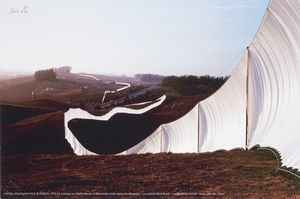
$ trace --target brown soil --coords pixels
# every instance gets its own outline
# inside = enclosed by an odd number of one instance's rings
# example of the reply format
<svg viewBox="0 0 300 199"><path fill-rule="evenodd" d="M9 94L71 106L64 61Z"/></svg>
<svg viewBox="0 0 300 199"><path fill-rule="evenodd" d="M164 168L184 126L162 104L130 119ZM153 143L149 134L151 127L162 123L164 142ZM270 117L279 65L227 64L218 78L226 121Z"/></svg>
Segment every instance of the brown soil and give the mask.
<svg viewBox="0 0 300 199"><path fill-rule="evenodd" d="M111 156L107 155L95 156L51 155L19 156L7 156L3 157L2 169L2 194L4 193L5 198L14 198L9 193L31 192L49 194L49 192L56 192L56 194L95 193L165 193L163 194L187 193L191 194L195 193L199 195L194 197L190 196L172 197L177 198L197 198L204 196L211 198L282 198L290 197L293 198L300 197L300 182L293 181L292 177L285 177L279 173L275 174L277 165L274 156L269 151L233 151L229 152L219 151L220 152L197 154L154 154L119 156ZM72 196L75 198L85 198L82 196ZM40 198L40 196L30 197L31 198ZM156 198L162 198L162 195L155 197ZM120 198L128 198L124 196Z"/></svg>
<svg viewBox="0 0 300 199"><path fill-rule="evenodd" d="M5 104L1 103L0 104L0 124L5 125L12 124L22 120L30 118L35 116L42 115L47 113L54 112L60 110L67 110L71 107L70 106L63 103L47 100L36 100L28 102L23 102L24 105Z"/></svg>
<svg viewBox="0 0 300 199"><path fill-rule="evenodd" d="M46 153L57 154L73 154L73 151L68 143L64 137L64 122L63 111L59 111L57 112L49 113L28 118L20 121L13 124L7 125L2 127L1 138L2 136L1 143L2 148L1 153L2 155L13 154L42 154Z"/></svg>

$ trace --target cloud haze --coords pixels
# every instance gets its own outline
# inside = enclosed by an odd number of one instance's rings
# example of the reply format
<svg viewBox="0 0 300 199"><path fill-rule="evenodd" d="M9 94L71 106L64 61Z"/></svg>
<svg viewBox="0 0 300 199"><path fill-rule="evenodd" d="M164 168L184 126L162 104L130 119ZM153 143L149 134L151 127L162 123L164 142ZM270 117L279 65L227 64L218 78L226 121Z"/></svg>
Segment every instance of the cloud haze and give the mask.
<svg viewBox="0 0 300 199"><path fill-rule="evenodd" d="M0 69L25 70L32 71L42 68L65 65L71 65L74 72L108 73L127 74L144 73L177 74L219 74L249 43L258 29L267 5L267 0L258 1L232 0L102 0L81 1L77 0L67 0L63 1L55 0L1 0L0 5L0 23L1 27L0 36ZM15 12L10 14L11 10L21 11L26 4L28 13ZM235 66L233 65L227 70L229 71Z"/></svg>

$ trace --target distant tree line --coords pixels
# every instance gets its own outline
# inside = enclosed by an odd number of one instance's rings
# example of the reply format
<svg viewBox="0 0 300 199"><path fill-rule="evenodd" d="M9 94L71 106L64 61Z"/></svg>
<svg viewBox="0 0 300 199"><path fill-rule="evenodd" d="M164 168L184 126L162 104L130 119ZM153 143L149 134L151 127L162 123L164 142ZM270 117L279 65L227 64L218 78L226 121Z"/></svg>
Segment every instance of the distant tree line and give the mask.
<svg viewBox="0 0 300 199"><path fill-rule="evenodd" d="M173 88L180 93L184 95L194 95L198 94L211 93L215 91L222 86L224 82L229 78L227 77L221 77L207 76L209 75L203 76L197 76L190 75L186 76L168 76L163 79L162 85L166 87L170 87Z"/></svg>
<svg viewBox="0 0 300 199"><path fill-rule="evenodd" d="M147 82L152 83L161 84L164 78L164 76L157 74L136 74L135 77L139 79L143 82Z"/></svg>
<svg viewBox="0 0 300 199"><path fill-rule="evenodd" d="M54 72L58 75L61 75L70 73L70 72L72 68L71 66L60 66L62 67L54 68Z"/></svg>
<svg viewBox="0 0 300 199"><path fill-rule="evenodd" d="M56 77L57 76L55 72L54 73L54 69L48 69L44 70L39 70L35 72L34 76L37 81L55 81L57 80Z"/></svg>

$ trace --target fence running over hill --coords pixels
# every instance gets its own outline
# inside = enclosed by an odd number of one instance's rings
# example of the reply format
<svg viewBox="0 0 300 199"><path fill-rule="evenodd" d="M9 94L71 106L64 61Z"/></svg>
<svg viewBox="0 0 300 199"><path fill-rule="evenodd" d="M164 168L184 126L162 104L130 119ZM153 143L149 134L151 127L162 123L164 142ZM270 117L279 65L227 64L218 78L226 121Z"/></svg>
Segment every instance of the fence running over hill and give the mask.
<svg viewBox="0 0 300 199"><path fill-rule="evenodd" d="M130 149L126 150L125 154L152 152L150 153L169 152L179 153L194 152L205 152L223 149L229 150L235 148L250 148L257 145L274 148L280 152L282 160L282 166L292 167L300 169L300 76L300 0L271 0L262 23L253 41L245 51L240 62L231 76L223 86L210 97L199 103L183 117L173 122L162 125L146 139ZM80 116L79 112L72 116L72 110L69 111L68 118Z"/></svg>

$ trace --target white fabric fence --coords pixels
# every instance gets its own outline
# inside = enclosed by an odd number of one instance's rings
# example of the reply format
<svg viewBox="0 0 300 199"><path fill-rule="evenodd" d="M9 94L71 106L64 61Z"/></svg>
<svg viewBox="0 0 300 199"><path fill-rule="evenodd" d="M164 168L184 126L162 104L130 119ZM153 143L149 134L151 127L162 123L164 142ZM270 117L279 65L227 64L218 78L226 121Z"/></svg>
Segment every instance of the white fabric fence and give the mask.
<svg viewBox="0 0 300 199"><path fill-rule="evenodd" d="M215 151L222 149L228 150L236 148L250 148L256 145L274 147L281 153L283 165L300 169L300 0L272 0L269 5L263 22L256 36L245 52L235 71L227 81L215 94L198 104L182 118L167 124L163 124L153 133L139 144L127 150L123 154L170 152L178 153ZM73 148L76 154L82 155L86 153L76 147L71 144ZM66 128L66 138L71 143L69 136L71 132ZM69 119L75 115L71 113L66 113Z"/></svg>

